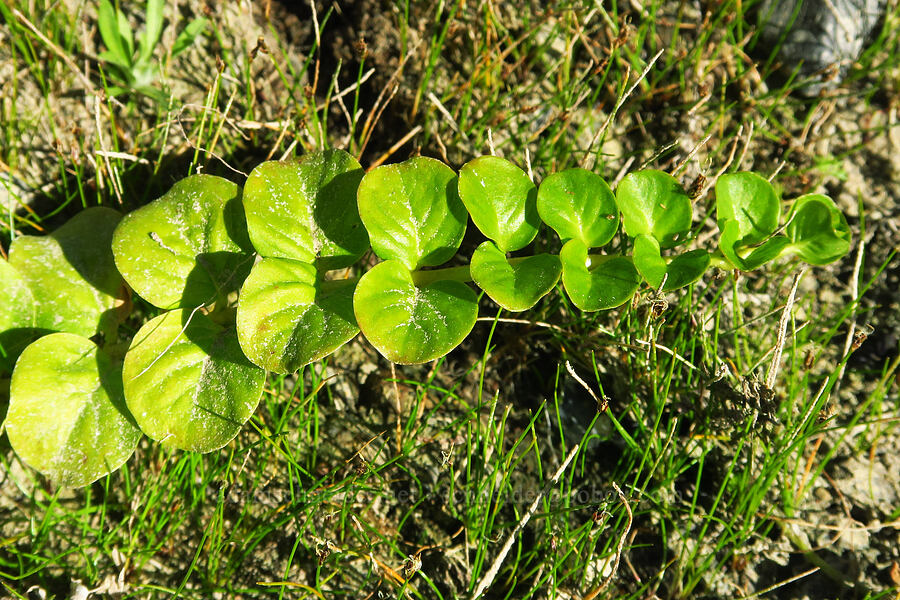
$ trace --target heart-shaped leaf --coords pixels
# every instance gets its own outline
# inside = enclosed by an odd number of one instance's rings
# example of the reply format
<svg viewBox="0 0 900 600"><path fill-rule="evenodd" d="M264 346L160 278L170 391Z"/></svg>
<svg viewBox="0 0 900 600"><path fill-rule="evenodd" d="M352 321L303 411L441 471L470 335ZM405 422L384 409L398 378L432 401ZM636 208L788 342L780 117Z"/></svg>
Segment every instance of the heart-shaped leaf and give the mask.
<svg viewBox="0 0 900 600"><path fill-rule="evenodd" d="M791 242L790 249L806 262L812 265L823 265L828 264L846 255L850 249L851 235L849 227L843 214L829 197L819 194L807 194L796 199L791 212L786 230L787 235Z"/></svg>
<svg viewBox="0 0 900 600"><path fill-rule="evenodd" d="M758 244L770 236L778 227L781 211L778 197L770 182L756 173L742 172L720 176L715 184L717 219L720 231L724 231L727 222L733 221L737 223L736 233L738 246L750 246Z"/></svg>
<svg viewBox="0 0 900 600"><path fill-rule="evenodd" d="M675 257L668 263L666 284L663 287L663 291L669 291L681 288L691 284L698 280L706 271L710 262L710 255L706 250L700 249L696 249L679 255Z"/></svg>
<svg viewBox="0 0 900 600"><path fill-rule="evenodd" d="M368 231L372 249L383 260L398 260L411 271L424 266L437 266L449 260L457 251L464 235L468 216L457 190L457 178L453 170L437 160L425 157L415 157L402 163L377 167L363 177L358 193L359 214Z"/></svg>
<svg viewBox="0 0 900 600"><path fill-rule="evenodd" d="M662 286L662 291L669 291L681 288L692 283L701 277L708 267L710 260L709 253L701 249L690 251L667 260L661 256L660 246L655 238L641 234L635 238L633 253L634 265L647 283L652 287L658 289Z"/></svg>
<svg viewBox="0 0 900 600"><path fill-rule="evenodd" d="M532 307L559 282L562 267L559 258L554 255L544 254L508 260L505 255L492 241L486 241L477 248L472 257L470 268L471 275L476 284L488 294L497 304L510 311L523 311Z"/></svg>
<svg viewBox="0 0 900 600"><path fill-rule="evenodd" d="M315 268L307 263L285 259L266 258L255 264L242 289L237 312L237 333L243 350L250 360L268 370L281 373L291 373L312 362L326 356L355 336L358 332L353 310L353 294L356 282L347 280L321 281Z"/></svg>
<svg viewBox="0 0 900 600"><path fill-rule="evenodd" d="M626 233L633 237L643 234L656 238L662 248L670 248L686 241L685 236L691 225L692 211L690 198L675 178L665 172L654 170L643 170L628 174L619 185L616 191L616 200L624 218L623 222Z"/></svg>
<svg viewBox="0 0 900 600"><path fill-rule="evenodd" d="M411 272L400 261L393 260L380 263L363 275L356 287L353 304L357 321L363 333L377 350L390 361L401 364L423 363L443 356L462 342L474 326L478 310L476 294L466 284L452 280L441 280L422 286L415 286Z"/></svg>
<svg viewBox="0 0 900 600"><path fill-rule="evenodd" d="M33 296L23 276L5 260L0 259L0 377L7 373L11 373L16 360L24 348L31 342L35 335L35 304Z"/></svg>
<svg viewBox="0 0 900 600"><path fill-rule="evenodd" d="M252 266L252 248L249 242L239 188L228 180L210 175L193 175L178 182L162 197L125 216L114 232L113 249L116 264L130 286L147 301L161 308L194 307L226 297L229 292L238 290Z"/></svg>
<svg viewBox="0 0 900 600"><path fill-rule="evenodd" d="M249 362L242 352L233 328L221 326L199 311L176 310L164 313L146 323L136 334L125 357L123 375L126 402L141 430L150 437L168 446L190 451L207 452L220 448L234 438L257 407L265 379L265 371Z"/></svg>
<svg viewBox="0 0 900 600"><path fill-rule="evenodd" d="M78 213L65 224L48 236L19 236L10 245L9 262L27 282L36 303L35 327L50 332L67 332L86 337L92 336L99 332L109 332L118 322L120 316L115 309L123 303L124 291L122 278L116 268L110 247L113 231L122 217L117 211L103 207L93 207Z"/></svg>
<svg viewBox="0 0 900 600"><path fill-rule="evenodd" d="M466 163L460 170L458 186L460 196L474 223L485 236L494 241L503 253L518 250L529 244L536 236L540 223L536 205L537 191L534 184L525 172L507 160L493 156L483 156Z"/></svg>
<svg viewBox="0 0 900 600"><path fill-rule="evenodd" d="M618 228L619 213L612 190L601 177L584 169L574 168L550 175L542 181L538 193L537 208L541 218L546 224L555 230L562 240L577 239L589 248L601 247L610 241Z"/></svg>
<svg viewBox="0 0 900 600"><path fill-rule="evenodd" d="M653 288L659 288L665 278L667 269L667 263L661 256L661 252L659 242L654 238L648 235L640 234L635 237L633 251L633 261L635 266L645 281Z"/></svg>
<svg viewBox="0 0 900 600"><path fill-rule="evenodd" d="M121 364L115 362L87 338L67 333L55 333L35 341L24 350L15 367L10 388L10 403L6 426L11 445L24 461L62 486L75 487L84 486L117 469L131 456L141 435L125 405L122 388Z"/></svg>
<svg viewBox="0 0 900 600"><path fill-rule="evenodd" d="M567 293L575 306L587 312L613 308L622 305L634 295L640 283L640 276L629 258L621 256L589 256L588 249L582 241L574 239L566 243L561 250L560 257L562 264L562 280Z"/></svg>
<svg viewBox="0 0 900 600"><path fill-rule="evenodd" d="M771 183L759 175L751 172L742 172L720 176L716 183L716 199L717 221L720 231L719 247L723 255L737 268L747 271L755 269L778 256L789 242L784 236L772 236L778 227L781 212L780 201Z"/></svg>
<svg viewBox="0 0 900 600"><path fill-rule="evenodd" d="M368 236L360 218L357 207L357 191L364 172L356 159L343 150L334 149L307 154L301 161L263 162L251 172L244 187L243 198L249 235L254 246L261 256L293 259L313 263L324 270L343 268L353 264L369 247Z"/></svg>

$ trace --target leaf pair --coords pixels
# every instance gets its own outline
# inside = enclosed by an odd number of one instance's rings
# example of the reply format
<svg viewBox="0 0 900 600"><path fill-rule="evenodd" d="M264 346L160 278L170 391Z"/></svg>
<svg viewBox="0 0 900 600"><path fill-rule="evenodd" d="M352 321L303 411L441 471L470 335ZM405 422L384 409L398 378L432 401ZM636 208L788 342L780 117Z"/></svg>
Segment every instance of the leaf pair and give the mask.
<svg viewBox="0 0 900 600"><path fill-rule="evenodd" d="M668 291L686 286L700 278L709 265L710 257L705 250L695 250L668 258L662 256L662 250L674 248L687 242L692 222L692 206L690 198L675 178L661 171L645 170L627 174L616 191L617 202L623 214L623 223L626 233L634 238L633 257L634 263L641 276L651 287Z"/></svg>
<svg viewBox="0 0 900 600"><path fill-rule="evenodd" d="M106 342L113 341L126 301L122 279L115 267L109 244L121 215L114 210L98 207L84 210L47 237L20 236L11 243L9 263L0 261L0 354L6 354L0 362L0 371L14 367L10 388L10 403L5 426L11 443L22 460L53 478L58 484L70 486L82 486L119 467L132 454L140 434L123 402L121 364L87 338L100 334Z"/></svg>
<svg viewBox="0 0 900 600"><path fill-rule="evenodd" d="M555 286L559 279L562 269L559 257L548 254L509 259L506 254L522 249L533 241L541 224L537 187L523 171L511 163L498 157L488 156L472 160L461 168L459 179L459 193L476 226L489 240L480 245L473 254L470 267L472 279L499 305L511 311L523 311L532 307Z"/></svg>
<svg viewBox="0 0 900 600"><path fill-rule="evenodd" d="M418 157L399 164L379 167L366 174L358 189L359 214L368 231L372 249L384 261L364 274L357 285L353 299L354 313L361 329L369 341L389 360L403 364L425 362L444 355L459 344L470 332L477 318L478 307L475 292L460 280L443 278L432 282L422 268L442 265L455 255L464 236L468 215L457 190L457 176L449 167L434 159ZM467 272L461 279L468 280Z"/></svg>
<svg viewBox="0 0 900 600"><path fill-rule="evenodd" d="M726 259L736 268L747 271L755 269L779 256L794 254L811 265L824 265L832 262L849 252L851 235L845 217L829 197L819 194L808 194L795 199L783 234L776 233L779 227L781 212L780 200L770 182L755 173L742 172L720 176L716 184L717 223L721 232L719 247Z"/></svg>
<svg viewBox="0 0 900 600"><path fill-rule="evenodd" d="M166 195L124 217L116 230L111 243L117 267L135 292L151 303L167 311L145 323L133 338L124 360L123 387L127 406L142 431L165 445L185 450L206 452L219 448L231 440L253 413L261 395L266 371L250 363L242 353L228 308L229 300L246 278L253 260L238 186L220 177L196 174L177 183Z"/></svg>
<svg viewBox="0 0 900 600"><path fill-rule="evenodd" d="M18 275L18 283L11 282L12 288L23 294L26 287L32 294L34 316L33 327L44 332L67 332L87 337L102 333L112 336L120 318L116 310L125 300L122 278L116 269L109 246L113 231L122 217L117 211L102 207L94 207L81 212L49 236L19 236L10 245L9 265Z"/></svg>
<svg viewBox="0 0 900 600"><path fill-rule="evenodd" d="M290 373L329 354L355 336L359 332L353 312L352 303L355 281L326 279L328 271L350 267L369 247L369 239L358 213L356 195L363 172L358 162L342 149L308 154L302 161L265 162L253 170L245 185L243 199L249 235L260 257L243 286L237 312L237 329L241 347L253 363L275 372Z"/></svg>
<svg viewBox="0 0 900 600"><path fill-rule="evenodd" d="M564 242L560 255L564 288L575 306L584 311L594 311L617 307L633 296L639 284L639 278L631 260L620 256L603 256L591 254L591 249L601 247L609 243L618 228L620 214L610 187L601 177L587 170L576 168L549 175L539 186L537 205L541 219L556 232Z"/></svg>

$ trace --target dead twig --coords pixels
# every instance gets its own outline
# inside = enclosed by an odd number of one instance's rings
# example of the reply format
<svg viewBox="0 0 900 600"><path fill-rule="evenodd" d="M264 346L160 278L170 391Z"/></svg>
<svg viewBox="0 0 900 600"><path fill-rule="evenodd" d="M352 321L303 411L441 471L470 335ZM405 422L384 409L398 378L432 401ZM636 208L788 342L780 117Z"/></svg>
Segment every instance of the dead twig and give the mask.
<svg viewBox="0 0 900 600"><path fill-rule="evenodd" d="M619 497L626 511L627 516L627 520L625 528L621 535L617 546L612 569L605 579L599 585L584 596L583 600L591 600L596 597L605 590L611 582L617 572L620 562L625 543L633 522L633 514L628 501L625 495L617 484L613 481L612 485Z"/></svg>
<svg viewBox="0 0 900 600"><path fill-rule="evenodd" d="M770 390L774 389L775 383L780 365L784 345L786 337L787 324L791 314L800 280L805 272L805 267L802 267L794 276L791 289L780 319L778 329L778 334L772 360L766 379L766 387Z"/></svg>
<svg viewBox="0 0 900 600"><path fill-rule="evenodd" d="M498 555L488 570L478 583L470 599L473 600L480 597L491 584L497 575L502 564L513 545L517 536L536 512L542 500L556 484L562 474L574 458L580 447L576 444L570 451L563 462L535 499L507 538Z"/></svg>

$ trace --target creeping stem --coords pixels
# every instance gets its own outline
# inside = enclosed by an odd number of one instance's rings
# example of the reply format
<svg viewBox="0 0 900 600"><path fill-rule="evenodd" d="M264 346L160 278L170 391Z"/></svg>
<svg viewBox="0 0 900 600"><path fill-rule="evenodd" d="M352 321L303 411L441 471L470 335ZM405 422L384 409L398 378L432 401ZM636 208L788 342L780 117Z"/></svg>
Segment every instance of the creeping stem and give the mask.
<svg viewBox="0 0 900 600"><path fill-rule="evenodd" d="M436 281L447 280L453 280L465 283L473 281L468 264L460 266L412 272L412 278L415 285L424 286ZM719 253L710 254L709 268L716 267L727 270L735 268ZM605 258L617 255L589 254L587 267L591 269L604 262ZM514 265L531 257L517 257L509 259L510 264ZM667 263L672 261L676 257L663 257Z"/></svg>
<svg viewBox="0 0 900 600"><path fill-rule="evenodd" d="M472 281L469 265L453 267L423 271L412 271L412 278L415 285L421 287L437 281L448 280L453 280L465 283Z"/></svg>
<svg viewBox="0 0 900 600"><path fill-rule="evenodd" d="M450 280L468 283L473 281L468 264L459 266L425 270L416 270L411 273L413 283L419 287L425 286L438 281ZM710 255L709 268L716 267L727 270L734 268L719 252ZM589 254L587 263L588 269L593 269L610 257L619 255ZM329 280L320 283L324 291L333 289L346 284L347 280ZM514 265L532 257L517 257L508 259L510 264ZM676 257L663 257L667 263L672 261Z"/></svg>

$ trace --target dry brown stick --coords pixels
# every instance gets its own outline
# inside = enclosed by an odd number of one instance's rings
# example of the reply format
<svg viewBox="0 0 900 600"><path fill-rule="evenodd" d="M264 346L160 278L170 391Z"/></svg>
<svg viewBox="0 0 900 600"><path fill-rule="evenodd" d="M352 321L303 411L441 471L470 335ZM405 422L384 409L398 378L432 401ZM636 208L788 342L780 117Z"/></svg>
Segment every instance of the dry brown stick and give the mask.
<svg viewBox="0 0 900 600"><path fill-rule="evenodd" d="M856 332L856 320L857 308L855 305L851 312L851 320L843 349L842 357L842 361L833 390L834 397L838 399L838 394L845 371L846 363L843 359L851 352ZM853 273L850 280L850 295L854 304L858 303L858 283L861 266L864 253L865 240L860 236Z"/></svg>
<svg viewBox="0 0 900 600"><path fill-rule="evenodd" d="M578 383L584 388L593 399L599 411L603 412L607 410L608 406L608 402L606 398L600 398L583 379L579 376L571 365L570 361L566 360L565 365L567 371L574 379Z"/></svg>
<svg viewBox="0 0 900 600"><path fill-rule="evenodd" d="M397 378L395 364L391 362L391 370L393 387L395 396L396 422L396 436L397 450L398 454L402 453L402 426L401 422L402 408L398 383L397 382Z"/></svg>
<svg viewBox="0 0 900 600"><path fill-rule="evenodd" d="M586 595L584 596L583 600L591 600L599 595L610 584L618 569L625 542L633 522L633 514L627 499L623 492L614 481L612 484L625 508L628 518L625 529L620 537L617 547L612 570L610 572L600 585L593 589Z"/></svg>
<svg viewBox="0 0 900 600"><path fill-rule="evenodd" d="M673 174L679 172L686 167L688 163L697 153L701 147L708 143L711 138L713 134L711 133L704 138L692 147L687 156L679 163L673 171Z"/></svg>
<svg viewBox="0 0 900 600"><path fill-rule="evenodd" d="M764 589L742 597L738 600L749 600L761 596L781 587L808 576L820 570L820 567L814 567L806 571L777 583Z"/></svg>
<svg viewBox="0 0 900 600"><path fill-rule="evenodd" d="M101 157L106 168L111 186L119 204L123 203L121 187L121 183L118 177L118 171L114 170L110 161L107 147L103 136L100 115L102 102L99 95L94 95L95 121L97 129L97 135L101 149L105 153ZM102 182L102 171L97 168L98 182Z"/></svg>
<svg viewBox="0 0 900 600"><path fill-rule="evenodd" d="M779 321L778 332L775 349L766 380L766 385L769 390L774 389L776 379L780 364L786 337L787 324L790 317L800 280L805 272L805 266L795 274L790 292L781 316Z"/></svg>
<svg viewBox="0 0 900 600"><path fill-rule="evenodd" d="M369 169L379 166L415 135L422 131L422 125L417 125L393 145L384 153L371 163Z"/></svg>

